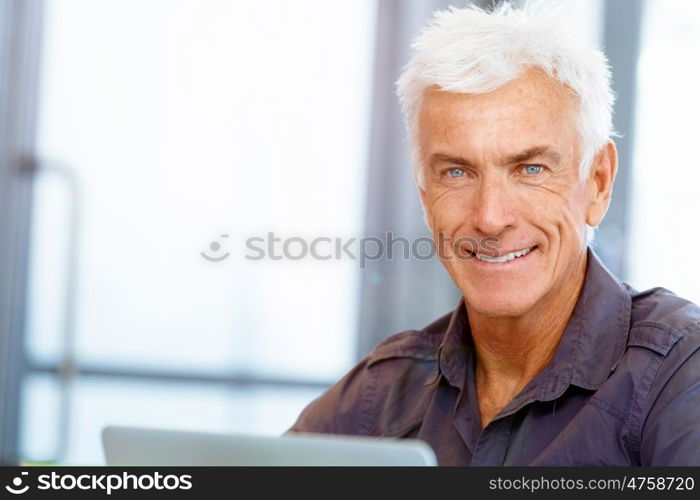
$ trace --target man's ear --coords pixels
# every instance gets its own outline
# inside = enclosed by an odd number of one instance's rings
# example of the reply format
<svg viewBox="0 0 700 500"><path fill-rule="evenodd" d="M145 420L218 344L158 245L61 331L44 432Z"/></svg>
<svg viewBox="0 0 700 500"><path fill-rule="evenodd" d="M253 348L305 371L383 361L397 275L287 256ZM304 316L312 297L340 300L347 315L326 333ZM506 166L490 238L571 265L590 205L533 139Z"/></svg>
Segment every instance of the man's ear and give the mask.
<svg viewBox="0 0 700 500"><path fill-rule="evenodd" d="M590 202L586 218L586 223L590 226L595 227L601 223L608 209L611 197L613 185L617 172L618 163L616 146L613 141L608 141L599 152L596 156L589 172L587 182L590 187L591 193Z"/></svg>

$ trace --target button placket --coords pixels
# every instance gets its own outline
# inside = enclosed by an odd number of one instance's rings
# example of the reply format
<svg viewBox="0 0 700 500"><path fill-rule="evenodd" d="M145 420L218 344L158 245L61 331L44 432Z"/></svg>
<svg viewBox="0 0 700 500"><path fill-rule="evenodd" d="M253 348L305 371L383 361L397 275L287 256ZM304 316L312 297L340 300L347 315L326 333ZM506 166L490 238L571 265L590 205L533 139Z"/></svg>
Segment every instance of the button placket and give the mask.
<svg viewBox="0 0 700 500"><path fill-rule="evenodd" d="M479 436L472 459L471 465L477 465L500 466L505 462L506 453L512 430L512 422L514 417L512 416L500 418L489 423Z"/></svg>

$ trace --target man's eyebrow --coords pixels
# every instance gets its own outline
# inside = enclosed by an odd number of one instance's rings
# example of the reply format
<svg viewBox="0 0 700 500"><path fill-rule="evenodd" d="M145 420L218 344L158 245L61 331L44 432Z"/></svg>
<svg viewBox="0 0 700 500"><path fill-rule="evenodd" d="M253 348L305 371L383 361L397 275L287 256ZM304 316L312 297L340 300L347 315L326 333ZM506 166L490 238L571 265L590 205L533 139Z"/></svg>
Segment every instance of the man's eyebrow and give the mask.
<svg viewBox="0 0 700 500"><path fill-rule="evenodd" d="M506 156L501 162L505 165L511 165L526 162L538 158L546 158L555 163L559 163L561 159L561 155L549 147L544 145L539 145L527 149L521 152Z"/></svg>
<svg viewBox="0 0 700 500"><path fill-rule="evenodd" d="M546 145L537 145L529 148L523 151L509 155L503 158L501 162L504 166L526 162L538 158L546 158L557 164L561 161L561 155ZM474 165L471 161L460 156L451 155L446 153L436 152L429 157L428 165L433 166L439 163L446 163L454 165L473 167Z"/></svg>
<svg viewBox="0 0 700 500"><path fill-rule="evenodd" d="M446 163L464 166L473 166L472 162L462 157L458 156L454 156L449 154L443 153L433 153L429 159L428 164L432 166L438 163Z"/></svg>

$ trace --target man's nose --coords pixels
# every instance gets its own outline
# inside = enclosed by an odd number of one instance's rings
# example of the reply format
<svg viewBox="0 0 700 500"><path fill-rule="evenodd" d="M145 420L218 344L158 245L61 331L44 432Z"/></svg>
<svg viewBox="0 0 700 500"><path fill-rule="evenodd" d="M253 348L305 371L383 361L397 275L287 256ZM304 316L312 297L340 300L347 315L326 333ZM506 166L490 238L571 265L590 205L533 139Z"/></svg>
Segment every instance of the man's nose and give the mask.
<svg viewBox="0 0 700 500"><path fill-rule="evenodd" d="M474 200L472 225L474 229L485 236L498 236L508 227L513 225L515 220L513 212L513 200L512 195L503 181L491 178L493 179L483 179L477 188L477 192Z"/></svg>

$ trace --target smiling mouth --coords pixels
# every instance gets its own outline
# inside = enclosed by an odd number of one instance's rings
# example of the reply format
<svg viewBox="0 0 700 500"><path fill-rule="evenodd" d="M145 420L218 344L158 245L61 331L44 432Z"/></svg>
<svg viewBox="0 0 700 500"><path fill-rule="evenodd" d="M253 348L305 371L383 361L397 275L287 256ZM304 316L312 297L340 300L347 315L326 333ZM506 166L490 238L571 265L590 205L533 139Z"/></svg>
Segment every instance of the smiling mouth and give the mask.
<svg viewBox="0 0 700 500"><path fill-rule="evenodd" d="M479 253L469 252L476 258L481 261L489 263L504 263L527 255L533 250L538 247L536 245L534 246L515 251L499 256L490 256L485 254Z"/></svg>

